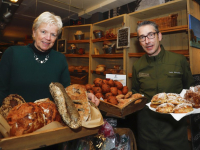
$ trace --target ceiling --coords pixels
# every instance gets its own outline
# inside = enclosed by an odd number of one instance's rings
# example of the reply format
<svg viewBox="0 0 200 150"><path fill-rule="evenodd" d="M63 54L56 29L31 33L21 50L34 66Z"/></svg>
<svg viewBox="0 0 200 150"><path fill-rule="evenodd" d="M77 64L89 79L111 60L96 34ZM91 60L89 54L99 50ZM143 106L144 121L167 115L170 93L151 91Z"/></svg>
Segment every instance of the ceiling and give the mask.
<svg viewBox="0 0 200 150"><path fill-rule="evenodd" d="M10 5L4 2L9 0L0 0L0 5L1 13L0 15L2 15L7 11L9 10L5 9L1 9L2 7L5 8L5 6L15 8L13 11L12 19L6 23L5 27L1 30L0 31L0 40L10 41L11 40L21 40L25 39L26 36L31 36L32 32L31 30L34 19L40 14L45 11L49 11L61 17L64 24L70 20L70 19L75 20L77 20L79 16L86 19L89 18L96 12L100 12L102 13L118 7L131 2L135 1L137 0L19 0L19 6L16 6Z"/></svg>

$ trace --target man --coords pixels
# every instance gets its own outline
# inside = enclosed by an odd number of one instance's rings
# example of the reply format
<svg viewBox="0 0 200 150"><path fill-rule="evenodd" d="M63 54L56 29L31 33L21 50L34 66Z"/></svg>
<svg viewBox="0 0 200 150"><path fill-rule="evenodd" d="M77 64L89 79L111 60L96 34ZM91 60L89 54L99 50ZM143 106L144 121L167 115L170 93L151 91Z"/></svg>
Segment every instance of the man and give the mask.
<svg viewBox="0 0 200 150"><path fill-rule="evenodd" d="M148 21L144 21L138 25L137 29L138 39L142 47L146 53L134 64L133 69L133 73L132 88L133 94L138 92L144 94L148 99L150 103L151 98L158 93L166 92L167 93L180 93L184 89L188 89L194 82L190 68L186 58L182 55L166 51L160 43L162 39L162 34L159 32L158 27L154 22ZM190 150L189 144L187 138L187 126L185 118L184 118L179 121L174 120L169 114L160 114L156 112L151 111L148 107L146 107L138 112L137 119L138 133L138 137L137 141L139 150Z"/></svg>

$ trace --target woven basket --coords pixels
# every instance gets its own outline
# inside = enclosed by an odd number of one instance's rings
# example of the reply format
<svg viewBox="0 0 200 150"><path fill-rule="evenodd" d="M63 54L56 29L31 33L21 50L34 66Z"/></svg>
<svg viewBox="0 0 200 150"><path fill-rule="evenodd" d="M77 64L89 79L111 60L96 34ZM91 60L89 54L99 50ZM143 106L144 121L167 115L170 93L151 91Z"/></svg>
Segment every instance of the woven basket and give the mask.
<svg viewBox="0 0 200 150"><path fill-rule="evenodd" d="M148 20L154 22L158 25L159 29L167 28L175 26L177 26L177 18L178 14L171 14L171 15L164 17L152 19ZM144 21L138 21L137 24L139 24Z"/></svg>

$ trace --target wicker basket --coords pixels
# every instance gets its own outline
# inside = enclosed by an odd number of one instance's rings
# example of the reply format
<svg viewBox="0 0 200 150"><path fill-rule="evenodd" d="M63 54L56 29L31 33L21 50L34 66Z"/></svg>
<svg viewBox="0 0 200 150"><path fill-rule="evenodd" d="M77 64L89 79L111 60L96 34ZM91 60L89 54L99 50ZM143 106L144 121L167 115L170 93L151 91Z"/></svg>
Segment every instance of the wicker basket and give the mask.
<svg viewBox="0 0 200 150"><path fill-rule="evenodd" d="M88 83L88 73L78 73L72 72L74 73L70 73L71 84L80 84L84 85Z"/></svg>
<svg viewBox="0 0 200 150"><path fill-rule="evenodd" d="M172 14L166 17L164 17L152 19L148 20L154 22L158 25L159 29L167 28L175 26L177 26L177 18L178 14ZM139 24L140 23L144 21L138 21L137 24Z"/></svg>

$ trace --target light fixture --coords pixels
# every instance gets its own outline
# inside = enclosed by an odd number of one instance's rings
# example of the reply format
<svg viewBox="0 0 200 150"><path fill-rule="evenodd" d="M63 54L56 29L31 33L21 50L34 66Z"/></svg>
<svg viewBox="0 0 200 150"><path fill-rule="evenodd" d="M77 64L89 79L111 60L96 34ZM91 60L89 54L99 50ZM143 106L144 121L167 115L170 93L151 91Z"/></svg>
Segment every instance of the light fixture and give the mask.
<svg viewBox="0 0 200 150"><path fill-rule="evenodd" d="M17 0L10 0L10 2L11 2L15 3L19 1Z"/></svg>
<svg viewBox="0 0 200 150"><path fill-rule="evenodd" d="M12 14L7 7L7 13L6 11L3 15L4 20L7 19L9 19L12 15Z"/></svg>

